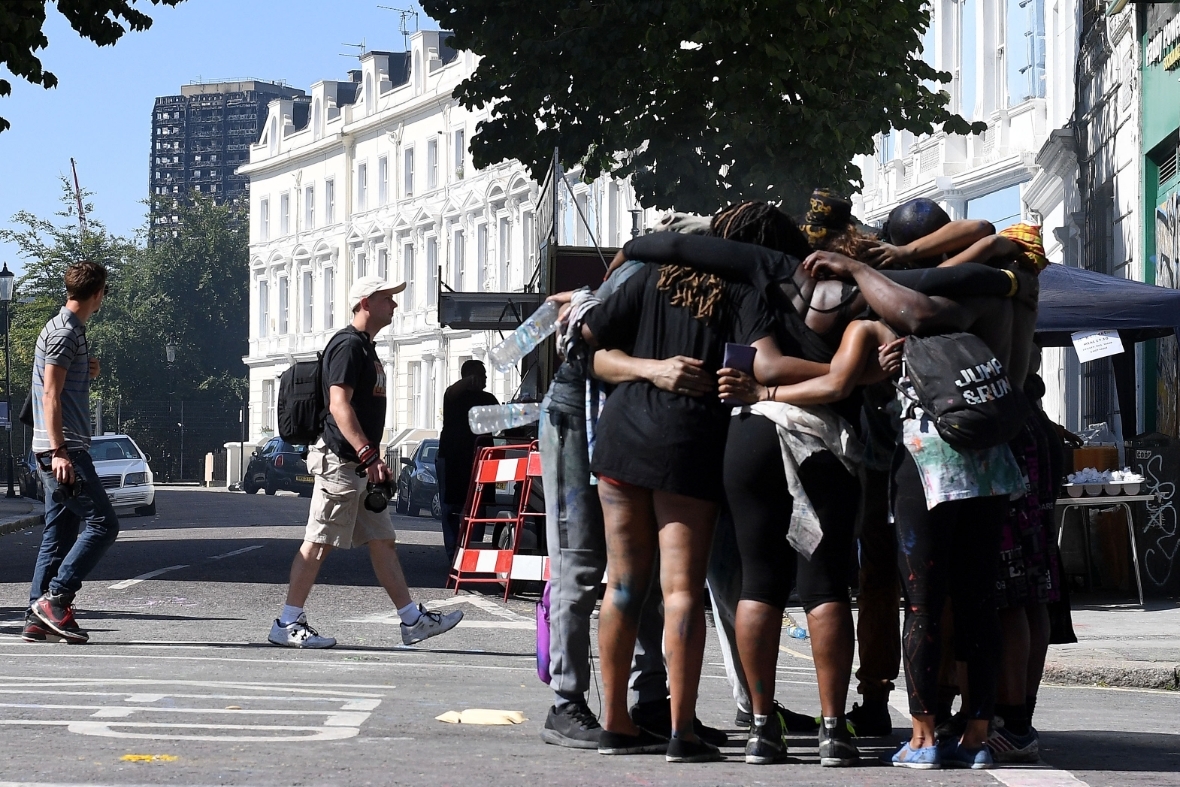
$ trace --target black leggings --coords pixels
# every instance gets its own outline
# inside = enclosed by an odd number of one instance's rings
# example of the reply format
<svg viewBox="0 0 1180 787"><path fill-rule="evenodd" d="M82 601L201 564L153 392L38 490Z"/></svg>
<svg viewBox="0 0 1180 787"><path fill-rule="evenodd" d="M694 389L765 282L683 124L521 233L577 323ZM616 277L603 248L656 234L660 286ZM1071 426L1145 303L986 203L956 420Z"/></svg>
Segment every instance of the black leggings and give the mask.
<svg viewBox="0 0 1180 787"><path fill-rule="evenodd" d="M995 591L999 563L1000 533L1008 502L1006 497L996 496L945 502L928 511L918 470L908 450L899 448L895 456L892 487L893 509L899 546L898 561L906 604L903 637L903 658L909 693L910 712L915 715L932 715L936 712L942 643L941 626L944 605L949 595L953 610L955 658L967 663L968 692L964 708L970 720L992 719L994 708L1000 647L1000 628Z"/></svg>
<svg viewBox="0 0 1180 787"><path fill-rule="evenodd" d="M792 513L792 498L788 490L775 423L761 416L745 413L731 418L725 457L724 478L726 493L733 518L742 568L741 599L759 601L781 609L785 607L793 584L797 582L800 599L806 612L827 602L849 602L855 522L859 501L859 483L830 451L822 451L809 457L800 468L800 479L817 513L824 535L810 560L795 552L786 539Z"/></svg>

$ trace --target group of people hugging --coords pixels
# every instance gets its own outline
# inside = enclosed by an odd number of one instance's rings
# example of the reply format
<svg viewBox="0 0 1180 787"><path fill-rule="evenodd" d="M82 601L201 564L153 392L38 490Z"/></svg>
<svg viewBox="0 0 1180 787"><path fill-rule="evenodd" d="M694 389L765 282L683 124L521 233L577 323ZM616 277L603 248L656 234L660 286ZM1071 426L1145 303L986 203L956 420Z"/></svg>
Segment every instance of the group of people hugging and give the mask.
<svg viewBox="0 0 1180 787"><path fill-rule="evenodd" d="M663 752L670 762L718 761L727 735L700 722L695 713L706 634L706 587L737 710L736 723L749 729L744 758L753 765L787 761L787 733L815 734L822 766L851 766L861 760L856 739L892 734L888 697L903 664L913 733L886 761L895 766L926 769L1038 760L1038 738L1031 721L1050 635L1049 607L1061 594L1052 509L1064 466L1061 438L1038 404L1044 393L1034 338L1039 273L1047 263L1036 225L1018 224L998 233L987 220L952 220L936 203L920 198L897 207L879 230L859 224L847 199L818 189L801 221L762 201L731 205L710 218L673 213L657 231L634 238L617 255L601 288L552 296L564 306L558 345L564 359L543 405L540 431L550 559L550 676L555 696L542 735L547 742L617 755ZM1008 380L1030 402L1015 438L983 450L948 445L914 395L905 360L905 339L967 333L984 342ZM820 715L792 712L776 701L775 686L785 608L794 590L806 615L820 699ZM606 588L597 620L603 694L601 719L588 708L592 615L605 572ZM860 703L846 710L856 647Z"/></svg>

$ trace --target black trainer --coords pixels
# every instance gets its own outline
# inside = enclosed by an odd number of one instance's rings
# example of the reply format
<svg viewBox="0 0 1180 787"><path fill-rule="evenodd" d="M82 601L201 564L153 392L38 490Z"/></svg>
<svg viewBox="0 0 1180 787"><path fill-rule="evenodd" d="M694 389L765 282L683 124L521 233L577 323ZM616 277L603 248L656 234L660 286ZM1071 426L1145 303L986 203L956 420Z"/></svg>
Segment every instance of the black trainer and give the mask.
<svg viewBox="0 0 1180 787"><path fill-rule="evenodd" d="M634 705L630 709L630 715L636 725L666 739L671 739L672 733L670 698L662 701L651 701ZM703 740L714 746L724 746L728 744L728 736L724 731L706 726L698 718L694 718L693 732Z"/></svg>
<svg viewBox="0 0 1180 787"><path fill-rule="evenodd" d="M666 752L669 744L667 740L641 728L639 735L629 735L611 732L605 729L601 729L597 748L599 754L608 755L655 754Z"/></svg>
<svg viewBox="0 0 1180 787"><path fill-rule="evenodd" d="M773 706L774 710L781 716L784 727L788 733L815 733L819 728L820 724L817 717L791 711L782 705L776 700ZM747 729L751 727L753 720L751 713L738 709L735 719L735 725L740 728Z"/></svg>
<svg viewBox="0 0 1180 787"><path fill-rule="evenodd" d="M937 724L935 731L935 738L937 743L941 743L945 741L960 739L966 732L968 720L965 712L961 710L948 719Z"/></svg>
<svg viewBox="0 0 1180 787"><path fill-rule="evenodd" d="M555 706L551 707L541 733L543 741L550 744L571 748L584 749L598 749L602 729L597 719L584 702L579 700L568 702L559 707Z"/></svg>
<svg viewBox="0 0 1180 787"><path fill-rule="evenodd" d="M747 764L765 765L785 762L788 757L788 748L784 737L783 722L779 714L776 712L769 715L765 724L752 726L745 748L745 760Z"/></svg>
<svg viewBox="0 0 1180 787"><path fill-rule="evenodd" d="M887 702L881 701L866 701L864 705L854 704L851 711L847 712L846 719L853 725L855 737L882 737L891 735L893 730L892 720Z"/></svg>
<svg viewBox="0 0 1180 787"><path fill-rule="evenodd" d="M844 717L838 717L833 719L825 719L818 733L820 764L824 767L850 767L859 763L859 752L847 727Z"/></svg>
<svg viewBox="0 0 1180 787"><path fill-rule="evenodd" d="M701 739L691 741L674 736L668 743L666 754L666 761L674 763L697 763L721 761L725 759L717 747Z"/></svg>

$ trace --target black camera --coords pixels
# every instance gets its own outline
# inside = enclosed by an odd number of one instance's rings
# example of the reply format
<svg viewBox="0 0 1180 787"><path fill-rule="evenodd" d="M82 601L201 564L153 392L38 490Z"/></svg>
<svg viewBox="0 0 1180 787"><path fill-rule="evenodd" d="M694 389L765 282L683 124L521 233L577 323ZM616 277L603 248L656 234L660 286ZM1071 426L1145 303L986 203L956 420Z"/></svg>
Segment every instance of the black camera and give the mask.
<svg viewBox="0 0 1180 787"><path fill-rule="evenodd" d="M375 513L383 512L388 507L389 501L396 495L396 489L392 481L387 481L376 484L370 482L367 486L363 502L365 508Z"/></svg>
<svg viewBox="0 0 1180 787"><path fill-rule="evenodd" d="M59 504L63 504L77 497L81 494L82 486L81 481L77 480L72 484L58 484L57 488L53 491L51 497L54 503Z"/></svg>

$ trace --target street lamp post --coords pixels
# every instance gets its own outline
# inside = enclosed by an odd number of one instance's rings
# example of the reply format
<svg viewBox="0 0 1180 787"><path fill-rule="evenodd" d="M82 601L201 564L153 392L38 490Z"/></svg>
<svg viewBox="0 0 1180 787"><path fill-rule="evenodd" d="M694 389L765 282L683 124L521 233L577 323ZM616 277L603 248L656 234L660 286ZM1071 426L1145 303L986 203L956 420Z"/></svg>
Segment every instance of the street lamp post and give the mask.
<svg viewBox="0 0 1180 787"><path fill-rule="evenodd" d="M169 416L172 416L173 382L173 365L175 361L176 353L176 348L171 339L169 339L165 347L168 370L169 406ZM183 455L180 460L183 464ZM183 469L183 465L181 465L181 472ZM182 433L182 442L183 440L183 431ZM171 463L169 465L171 469Z"/></svg>
<svg viewBox="0 0 1180 787"><path fill-rule="evenodd" d="M3 315L5 334L5 393L7 405L8 433L7 489L5 497L15 499L14 480L13 438L10 351L10 304L13 296L14 284L14 275L7 267L6 262L0 272L0 299L3 303Z"/></svg>

